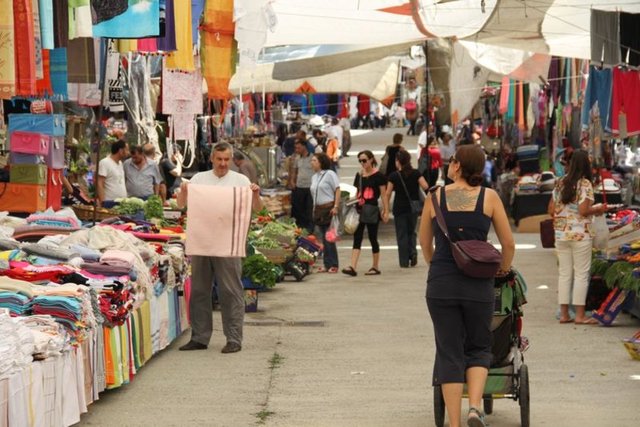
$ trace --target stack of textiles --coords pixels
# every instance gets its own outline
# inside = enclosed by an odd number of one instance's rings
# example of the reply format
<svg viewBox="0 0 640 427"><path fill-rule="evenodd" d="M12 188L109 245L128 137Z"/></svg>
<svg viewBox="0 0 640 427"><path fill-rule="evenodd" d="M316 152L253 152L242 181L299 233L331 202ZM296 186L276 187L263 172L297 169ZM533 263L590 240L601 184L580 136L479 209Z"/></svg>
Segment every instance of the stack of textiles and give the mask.
<svg viewBox="0 0 640 427"><path fill-rule="evenodd" d="M12 316L21 316L27 314L30 308L30 298L22 294L16 292L0 291L0 309L4 308L8 310Z"/></svg>
<svg viewBox="0 0 640 427"><path fill-rule="evenodd" d="M65 350L69 349L70 345L70 339L66 331L62 325L55 321L54 317L47 315L34 315L17 318L15 320L30 330L33 336L34 343L33 358L36 360L43 360L52 357L58 356Z"/></svg>
<svg viewBox="0 0 640 427"><path fill-rule="evenodd" d="M92 305L89 289L83 286L72 283L68 283L61 285L52 282L45 286L42 285L33 287L35 296L32 301L32 313L38 315L50 315L67 329L71 338L72 345L77 345L85 340L90 330L94 328L97 324Z"/></svg>
<svg viewBox="0 0 640 427"><path fill-rule="evenodd" d="M32 355L34 351L34 339L30 330L12 318L7 309L0 309L0 341L0 378L4 377L29 365L33 360Z"/></svg>
<svg viewBox="0 0 640 427"><path fill-rule="evenodd" d="M76 230L81 228L79 220L74 216L66 216L54 214L49 214L45 213L33 214L26 219L28 225L33 226L45 226L51 228L74 229Z"/></svg>
<svg viewBox="0 0 640 427"><path fill-rule="evenodd" d="M69 274L74 271L72 268L64 265L54 265L38 266L25 261L11 261L10 264L11 269L0 272L0 274L5 275L11 278L35 283L40 282L59 282L61 277Z"/></svg>

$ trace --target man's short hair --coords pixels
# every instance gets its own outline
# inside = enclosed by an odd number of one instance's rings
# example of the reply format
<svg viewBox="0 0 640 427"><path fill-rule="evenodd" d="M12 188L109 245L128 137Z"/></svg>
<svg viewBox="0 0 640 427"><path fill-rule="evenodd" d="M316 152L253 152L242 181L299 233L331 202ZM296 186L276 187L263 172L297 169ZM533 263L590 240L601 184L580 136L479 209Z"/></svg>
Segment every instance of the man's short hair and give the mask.
<svg viewBox="0 0 640 427"><path fill-rule="evenodd" d="M137 145L130 148L130 152L132 155L135 154L144 154L144 151L142 147L143 146Z"/></svg>
<svg viewBox="0 0 640 427"><path fill-rule="evenodd" d="M155 157L156 151L154 146L153 145L153 144L148 143L143 146L143 151L146 157Z"/></svg>
<svg viewBox="0 0 640 427"><path fill-rule="evenodd" d="M111 144L111 154L115 154L122 149L125 149L127 144L126 141L122 140L119 140Z"/></svg>
<svg viewBox="0 0 640 427"><path fill-rule="evenodd" d="M239 151L235 150L233 154L233 159L238 161L246 159L243 153Z"/></svg>
<svg viewBox="0 0 640 427"><path fill-rule="evenodd" d="M233 151L233 147L229 143L225 142L219 142L213 146L212 154L212 156L214 152L221 152L229 150Z"/></svg>

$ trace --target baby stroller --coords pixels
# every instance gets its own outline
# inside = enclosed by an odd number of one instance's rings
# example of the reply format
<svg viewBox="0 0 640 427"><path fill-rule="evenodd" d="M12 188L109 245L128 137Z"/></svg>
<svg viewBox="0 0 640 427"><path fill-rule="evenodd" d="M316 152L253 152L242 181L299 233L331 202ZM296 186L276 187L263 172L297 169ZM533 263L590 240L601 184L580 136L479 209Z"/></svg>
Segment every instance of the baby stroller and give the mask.
<svg viewBox="0 0 640 427"><path fill-rule="evenodd" d="M493 357L486 384L483 397L484 412L488 415L493 412L493 399L512 399L519 402L521 417L521 426L526 427L530 426L529 385L528 369L524 361L523 353L528 347L528 339L520 334L522 326L522 307L526 302L526 283L518 271L514 270L507 277L495 279L495 307L492 324L492 349ZM445 411L445 404L441 386L434 386L434 407L435 423L437 427L444 427ZM465 384L464 397L468 397Z"/></svg>

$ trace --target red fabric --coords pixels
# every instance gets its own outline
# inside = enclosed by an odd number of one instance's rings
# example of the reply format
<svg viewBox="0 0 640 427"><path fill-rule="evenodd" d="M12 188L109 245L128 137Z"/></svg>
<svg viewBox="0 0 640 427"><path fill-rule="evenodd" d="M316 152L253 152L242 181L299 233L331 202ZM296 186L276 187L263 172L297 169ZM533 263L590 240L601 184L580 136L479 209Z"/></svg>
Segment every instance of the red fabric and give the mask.
<svg viewBox="0 0 640 427"><path fill-rule="evenodd" d="M14 47L15 55L16 83L16 94L31 96L36 94L36 77L35 54L35 39L33 21L32 0L14 0L13 5L14 19L15 43Z"/></svg>
<svg viewBox="0 0 640 427"><path fill-rule="evenodd" d="M613 73L613 87L611 111L612 115L611 120L613 133L617 133L620 131L619 122L619 117L620 113L626 113L627 131L628 136L640 134L640 104L638 101L640 98L640 71L634 70L624 71L618 68L614 68Z"/></svg>
<svg viewBox="0 0 640 427"><path fill-rule="evenodd" d="M341 118L348 118L349 116L349 96L347 95L343 95L345 96L340 97L341 103L340 101L340 105L338 117Z"/></svg>
<svg viewBox="0 0 640 427"><path fill-rule="evenodd" d="M143 52L156 52L158 51L157 44L157 39L155 38L146 38L142 39L138 39L138 51Z"/></svg>
<svg viewBox="0 0 640 427"><path fill-rule="evenodd" d="M50 54L48 49L42 49L43 76L43 78L36 81L36 88L38 96L42 97L49 96L53 94L52 86L50 78Z"/></svg>
<svg viewBox="0 0 640 427"><path fill-rule="evenodd" d="M429 146L428 149L429 155L431 159L431 169L437 169L443 166L443 162L439 148L436 146Z"/></svg>
<svg viewBox="0 0 640 427"><path fill-rule="evenodd" d="M358 112L360 116L365 116L369 114L370 112L370 99L368 96L362 95L358 95Z"/></svg>

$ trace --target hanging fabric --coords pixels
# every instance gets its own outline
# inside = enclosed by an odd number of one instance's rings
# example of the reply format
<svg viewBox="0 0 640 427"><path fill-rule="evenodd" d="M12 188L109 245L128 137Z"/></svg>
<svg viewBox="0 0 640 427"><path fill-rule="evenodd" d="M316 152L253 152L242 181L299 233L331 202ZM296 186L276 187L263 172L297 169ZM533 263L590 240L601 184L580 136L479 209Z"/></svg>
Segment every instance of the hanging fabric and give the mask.
<svg viewBox="0 0 640 427"><path fill-rule="evenodd" d="M54 16L53 20L54 28L54 42L55 48L67 47L69 31L69 13L68 0L58 0L54 1L54 8L53 12Z"/></svg>
<svg viewBox="0 0 640 427"><path fill-rule="evenodd" d="M67 82L67 52L66 48L57 48L50 51L50 74L52 87L54 96L59 99L64 100L68 99Z"/></svg>
<svg viewBox="0 0 640 427"><path fill-rule="evenodd" d="M111 19L125 12L129 5L129 0L91 0L92 24L96 25L100 23Z"/></svg>
<svg viewBox="0 0 640 427"><path fill-rule="evenodd" d="M168 52L176 50L176 39L175 16L175 11L174 0L165 0L165 5L164 10L160 9L161 19L161 36L156 39L157 43L157 49L163 51ZM164 23L162 19L164 14Z"/></svg>
<svg viewBox="0 0 640 427"><path fill-rule="evenodd" d="M508 76L503 76L501 84L500 99L499 108L499 112L502 116L507 112L509 103L509 98L510 84L509 86L510 81Z"/></svg>
<svg viewBox="0 0 640 427"><path fill-rule="evenodd" d="M69 0L69 40L82 37L93 37L91 9L89 0Z"/></svg>
<svg viewBox="0 0 640 427"><path fill-rule="evenodd" d="M43 74L43 78L36 81L36 92L39 97L45 97L53 95L53 91L52 86L50 75L50 51L44 48L42 52Z"/></svg>
<svg viewBox="0 0 640 427"><path fill-rule="evenodd" d="M68 83L96 83L94 39L82 37L70 40L67 48L68 68Z"/></svg>
<svg viewBox="0 0 640 427"><path fill-rule="evenodd" d="M525 101L523 87L523 83L518 81L517 85L518 91L518 106L517 104L518 112L517 110L518 119L517 121L519 130L522 131L526 130L525 119L524 107Z"/></svg>
<svg viewBox="0 0 640 427"><path fill-rule="evenodd" d="M589 67L589 76L583 100L581 116L581 123L584 130L589 126L591 113L593 106L597 103L599 112L598 116L603 128L609 130L611 129L610 117L612 89L612 69L607 69L599 70L594 66Z"/></svg>
<svg viewBox="0 0 640 427"><path fill-rule="evenodd" d="M515 85L515 81L510 79L509 82L510 91L509 92L508 107L507 112L505 116L505 120L512 122L514 121L516 113L516 99L517 93Z"/></svg>
<svg viewBox="0 0 640 427"><path fill-rule="evenodd" d="M235 71L235 57L237 53L237 45L234 39L233 0L208 0L205 5L204 15L201 35L202 67L202 72L207 82L208 88L208 95L210 99L228 99L230 95L228 87L231 78Z"/></svg>
<svg viewBox="0 0 640 427"><path fill-rule="evenodd" d="M15 67L15 51L14 44L15 40L13 19L2 19L0 22L0 40L5 41L0 44L0 99L9 99L15 95ZM13 18L13 0L0 0L0 9L9 16Z"/></svg>
<svg viewBox="0 0 640 427"><path fill-rule="evenodd" d="M36 79L35 53L34 30L33 23L32 0L14 0L13 11L15 30L15 50L16 72L16 95L33 96L36 92L36 87L35 83Z"/></svg>
<svg viewBox="0 0 640 427"><path fill-rule="evenodd" d="M130 1L131 4L124 13L119 14L109 19L104 20L93 26L93 37L120 38L136 38L155 37L159 35L159 0Z"/></svg>
<svg viewBox="0 0 640 427"><path fill-rule="evenodd" d="M162 70L162 107L161 109L164 114L189 113L195 115L203 113L203 102L201 94L202 92L202 76L198 70L188 73L169 70L166 65L167 59L165 59Z"/></svg>
<svg viewBox="0 0 640 427"><path fill-rule="evenodd" d="M40 32L43 49L52 49L55 47L54 43L53 0L38 0L39 4L40 24Z"/></svg>
<svg viewBox="0 0 640 427"><path fill-rule="evenodd" d="M32 0L33 20L34 47L35 63L35 76L36 80L43 78L42 49L42 44L40 28L40 18L39 5L38 0Z"/></svg>
<svg viewBox="0 0 640 427"><path fill-rule="evenodd" d="M611 113L612 131L615 133L622 132L621 119L626 120L626 130L628 136L640 134L640 105L637 100L640 99L640 71L634 70L623 70L616 67L613 71L613 89Z"/></svg>
<svg viewBox="0 0 640 427"><path fill-rule="evenodd" d="M191 9L192 7L191 16L192 43L195 46L198 42L200 19L202 15L204 10L205 0L191 0Z"/></svg>
<svg viewBox="0 0 640 427"><path fill-rule="evenodd" d="M189 30L191 27L191 6L190 2L183 2L180 7L174 8L175 30L175 51L168 56L166 63L168 68L173 69L178 69L188 71L192 71L195 69L193 49Z"/></svg>
<svg viewBox="0 0 640 427"><path fill-rule="evenodd" d="M595 9L591 9L590 41L591 49L591 60L595 63L603 63L609 65L617 65L620 61L620 51L619 47L621 42L620 38L619 23L619 12L609 12ZM637 26L635 33L637 36Z"/></svg>
<svg viewBox="0 0 640 427"><path fill-rule="evenodd" d="M640 37L638 37L638 33L640 26L640 14L635 14L620 12L619 16L620 22L620 43L621 59L626 61L627 51L629 54L628 64L634 66L640 66ZM619 60L618 63L623 61Z"/></svg>

